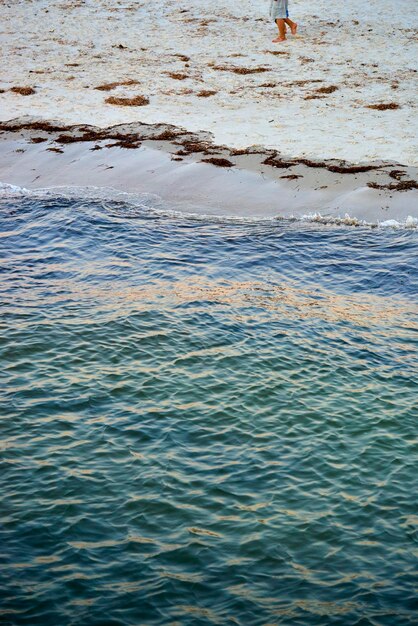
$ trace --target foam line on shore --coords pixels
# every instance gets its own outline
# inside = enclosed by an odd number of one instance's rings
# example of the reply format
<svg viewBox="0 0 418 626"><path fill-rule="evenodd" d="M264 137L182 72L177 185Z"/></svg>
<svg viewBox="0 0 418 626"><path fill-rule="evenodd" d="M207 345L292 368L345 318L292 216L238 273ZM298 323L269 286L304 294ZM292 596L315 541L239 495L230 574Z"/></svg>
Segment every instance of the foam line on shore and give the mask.
<svg viewBox="0 0 418 626"><path fill-rule="evenodd" d="M224 223L229 222L246 224L251 223L263 224L285 222L295 222L307 224L320 224L324 226L366 227L373 228L418 229L418 219L411 216L402 221L391 219L378 222L370 222L353 217L347 214L341 217L332 217L316 213L311 213L300 216L291 215L287 217L275 216L268 217L257 215L250 216L236 215L219 215L211 213L204 213L192 210L188 211L171 208L156 194L122 192L113 188L99 187L59 187L30 189L0 182L0 199L27 198L38 200L80 199L81 198L101 203L103 207L113 213L115 209L114 203L121 203L121 218L134 218L142 216L146 213L155 216Z"/></svg>

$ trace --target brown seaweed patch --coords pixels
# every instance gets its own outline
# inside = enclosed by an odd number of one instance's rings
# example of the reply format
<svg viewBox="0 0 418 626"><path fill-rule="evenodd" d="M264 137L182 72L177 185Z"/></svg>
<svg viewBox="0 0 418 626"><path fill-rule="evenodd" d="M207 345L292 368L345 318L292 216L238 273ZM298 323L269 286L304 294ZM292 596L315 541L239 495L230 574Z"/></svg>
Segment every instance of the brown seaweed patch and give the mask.
<svg viewBox="0 0 418 626"><path fill-rule="evenodd" d="M283 175L279 177L282 179L294 180L304 177L301 175L294 174L291 174L287 175Z"/></svg>
<svg viewBox="0 0 418 626"><path fill-rule="evenodd" d="M342 163L338 164L332 164L321 161L315 161L308 159L298 159L297 163L304 165L311 168L323 168L333 173L350 174L362 173L367 172L374 170L379 169L379 166L367 165L346 165Z"/></svg>
<svg viewBox="0 0 418 626"><path fill-rule="evenodd" d="M275 50L267 50L264 52L275 56L283 55L288 56L289 56L289 52L280 50L281 51Z"/></svg>
<svg viewBox="0 0 418 626"><path fill-rule="evenodd" d="M220 66L212 65L213 69L217 71L228 71L240 75L246 75L262 73L270 71L270 68L262 67L257 67L251 68L231 66Z"/></svg>
<svg viewBox="0 0 418 626"><path fill-rule="evenodd" d="M200 26L207 26L211 23L213 23L217 21L216 19L205 19L200 21Z"/></svg>
<svg viewBox="0 0 418 626"><path fill-rule="evenodd" d="M172 130L165 130L152 137L150 137L150 139L158 141L171 141L179 136L180 133Z"/></svg>
<svg viewBox="0 0 418 626"><path fill-rule="evenodd" d="M10 91L17 94L24 96L27 96L32 95L36 93L34 88L26 86L15 86L11 88L10 87Z"/></svg>
<svg viewBox="0 0 418 626"><path fill-rule="evenodd" d="M108 144L106 144L105 148L117 147L125 149L136 149L140 147L141 143L137 141L134 141L127 139L123 140L121 140L114 143Z"/></svg>
<svg viewBox="0 0 418 626"><path fill-rule="evenodd" d="M178 53L171 55L186 63L190 61L190 57L189 57L186 55Z"/></svg>
<svg viewBox="0 0 418 626"><path fill-rule="evenodd" d="M18 132L22 130L40 130L48 132L59 132L64 131L69 129L69 127L64 125L58 126L48 122L40 121L38 122L23 122L18 124L10 122L6 122L0 123L0 130L3 131L14 132Z"/></svg>
<svg viewBox="0 0 418 626"><path fill-rule="evenodd" d="M368 105L365 107L370 109L382 111L387 110L392 110L399 109L400 105L397 103L392 102L390 103L384 103Z"/></svg>
<svg viewBox="0 0 418 626"><path fill-rule="evenodd" d="M380 168L378 166L368 165L326 165L326 169L331 172L336 173L348 174L349 173L354 174L367 172L378 169Z"/></svg>
<svg viewBox="0 0 418 626"><path fill-rule="evenodd" d="M82 135L59 135L56 140L58 143L67 144L79 142L91 142L98 141L102 139L106 138L106 134L99 131L90 130L86 130Z"/></svg>
<svg viewBox="0 0 418 626"><path fill-rule="evenodd" d="M131 133L123 134L118 132L98 131L91 129L85 129L82 135L70 134L62 134L57 137L55 141L62 144L68 144L82 142L95 142L106 139L112 139L118 142L136 144L144 138L137 133Z"/></svg>
<svg viewBox="0 0 418 626"><path fill-rule="evenodd" d="M284 83L284 86L289 87L294 87L292 86L301 87L306 86L306 85L315 83L319 83L323 82L322 79L306 79L304 80L300 80Z"/></svg>
<svg viewBox="0 0 418 626"><path fill-rule="evenodd" d="M37 144L47 141L47 139L42 137L33 137L30 139L30 143Z"/></svg>
<svg viewBox="0 0 418 626"><path fill-rule="evenodd" d="M184 80L190 77L189 76L189 75L184 73L176 72L168 72L167 75L171 78L177 80Z"/></svg>
<svg viewBox="0 0 418 626"><path fill-rule="evenodd" d="M104 133L99 131L90 130L86 130L81 136L75 138L77 141L88 142L98 141L103 138L104 138Z"/></svg>
<svg viewBox="0 0 418 626"><path fill-rule="evenodd" d="M137 80L133 79L128 79L130 80L111 82L113 83L108 83L100 85L94 88L95 90L104 91L108 91L112 90L117 87L121 86L125 86L138 85L139 83Z"/></svg>
<svg viewBox="0 0 418 626"><path fill-rule="evenodd" d="M401 180L406 174L406 172L402 170L392 170L389 172L389 176L394 179L398 181L402 181Z"/></svg>
<svg viewBox="0 0 418 626"><path fill-rule="evenodd" d="M103 139L112 139L116 141L128 141L137 142L145 138L138 133L126 133L124 134L120 132L108 132L106 130Z"/></svg>
<svg viewBox="0 0 418 626"><path fill-rule="evenodd" d="M207 163L220 167L228 168L230 167L234 167L235 164L228 160L229 159L218 157L209 157L211 158L202 159L201 163L202 162Z"/></svg>
<svg viewBox="0 0 418 626"><path fill-rule="evenodd" d="M149 97L138 95L130 98L128 97L117 97L113 96L106 98L105 103L112 105L121 106L144 106L149 104Z"/></svg>
<svg viewBox="0 0 418 626"><path fill-rule="evenodd" d="M418 182L413 180L409 180L405 181L400 181L396 183L383 184L379 184L375 182L368 182L367 186L371 188L380 190L399 191L407 191L415 189L418 189Z"/></svg>
<svg viewBox="0 0 418 626"><path fill-rule="evenodd" d="M31 122L24 124L20 125L20 129L35 130L41 130L49 132L58 132L67 130L69 127L65 125L58 125L45 121L40 121L36 122Z"/></svg>
<svg viewBox="0 0 418 626"><path fill-rule="evenodd" d="M339 89L339 87L334 85L329 85L331 86L324 86L317 89L316 88L316 93L321 94L329 94L333 93Z"/></svg>
<svg viewBox="0 0 418 626"><path fill-rule="evenodd" d="M183 148L182 152L178 152L178 154L186 155L192 153L197 153L201 152L206 154L210 154L211 147L212 147L209 143L205 142L197 142L187 141L182 144Z"/></svg>
<svg viewBox="0 0 418 626"><path fill-rule="evenodd" d="M59 135L56 139L55 141L62 144L68 144L77 142L81 140L81 138L70 135Z"/></svg>
<svg viewBox="0 0 418 626"><path fill-rule="evenodd" d="M202 90L196 94L198 98L199 97L205 98L210 97L215 95L218 93L217 91L209 90Z"/></svg>
<svg viewBox="0 0 418 626"><path fill-rule="evenodd" d="M353 174L372 171L373 170L379 169L380 166L368 165L347 165L343 163L337 164L328 163L323 161L315 161L305 158L296 159L292 161L288 161L278 158L277 155L273 155L266 158L262 163L273 167L286 169L296 165L304 165L310 168L320 168L325 169L333 173L348 174Z"/></svg>
<svg viewBox="0 0 418 626"><path fill-rule="evenodd" d="M278 158L274 156L268 156L263 162L264 165L269 165L269 166L281 169L286 169L291 167L295 165L295 163L290 161L286 161Z"/></svg>
<svg viewBox="0 0 418 626"><path fill-rule="evenodd" d="M250 68L241 67L237 67L229 70L236 74L241 75L255 74L262 73L270 71L270 68L262 67Z"/></svg>

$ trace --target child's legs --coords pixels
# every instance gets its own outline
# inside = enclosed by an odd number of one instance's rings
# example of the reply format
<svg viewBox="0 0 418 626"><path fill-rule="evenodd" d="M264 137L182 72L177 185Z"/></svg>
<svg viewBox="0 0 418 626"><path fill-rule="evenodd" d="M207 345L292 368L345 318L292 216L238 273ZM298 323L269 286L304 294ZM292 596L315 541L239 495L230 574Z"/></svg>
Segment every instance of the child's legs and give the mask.
<svg viewBox="0 0 418 626"><path fill-rule="evenodd" d="M289 18L285 18L283 21L290 27L291 31L292 34L295 35L297 30L297 24L294 22Z"/></svg>
<svg viewBox="0 0 418 626"><path fill-rule="evenodd" d="M279 36L281 39L285 39L286 37L286 32L285 19L276 19L276 23L279 31Z"/></svg>

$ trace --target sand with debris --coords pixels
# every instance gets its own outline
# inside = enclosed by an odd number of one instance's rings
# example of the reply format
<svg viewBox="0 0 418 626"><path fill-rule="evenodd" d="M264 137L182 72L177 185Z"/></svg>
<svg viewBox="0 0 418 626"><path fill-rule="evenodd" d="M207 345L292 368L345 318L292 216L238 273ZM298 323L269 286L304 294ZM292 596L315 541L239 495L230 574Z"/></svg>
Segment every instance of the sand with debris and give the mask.
<svg viewBox="0 0 418 626"><path fill-rule="evenodd" d="M4 63L0 79L0 120L5 120L28 115L74 123L88 123L105 127L124 122L165 122L182 126L192 131L212 131L215 142L240 147L256 144L279 150L283 155L343 159L355 163L381 159L408 165L418 164L414 104L416 91L417 17L415 0L397 0L395 17L393 4L385 0L352 0L348 3L300 0L291 4L291 15L299 24L299 35L278 46L270 43L276 31L268 16L269 0L217 0L209 5L197 0L162 0L158 3L100 0L59 2L18 0L0 5L0 39ZM143 106L124 106L119 99L144 97ZM26 95L11 89L24 87L34 91ZM391 106L383 111L368 107L381 104ZM111 83L107 92L96 88Z"/></svg>
<svg viewBox="0 0 418 626"><path fill-rule="evenodd" d="M417 167L384 162L354 165L340 160L314 160L306 158L284 159L276 150L263 148L236 149L214 143L210 133L192 133L186 129L164 124L124 124L104 129L83 125L68 126L29 118L0 124L0 180L9 183L0 187L1 194L46 193L52 188L66 189L90 197L114 197L115 192L134 194L138 202L142 203L144 195L155 194L153 204L164 210L193 214L251 219L280 218L319 220L328 223L387 225L418 227L418 218L414 217L418 203Z"/></svg>

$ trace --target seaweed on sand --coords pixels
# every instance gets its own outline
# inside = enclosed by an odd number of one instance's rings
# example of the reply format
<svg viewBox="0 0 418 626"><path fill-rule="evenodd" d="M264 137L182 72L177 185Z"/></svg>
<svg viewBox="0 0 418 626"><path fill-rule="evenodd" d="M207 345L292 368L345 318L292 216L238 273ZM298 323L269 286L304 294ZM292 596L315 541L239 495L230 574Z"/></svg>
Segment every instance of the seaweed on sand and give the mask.
<svg viewBox="0 0 418 626"><path fill-rule="evenodd" d="M180 132L177 132L173 130L165 130L149 138L150 139L157 141L171 141L179 136Z"/></svg>
<svg viewBox="0 0 418 626"><path fill-rule="evenodd" d="M171 78L177 80L184 80L190 77L189 76L189 75L184 73L178 72L168 72L167 75Z"/></svg>
<svg viewBox="0 0 418 626"><path fill-rule="evenodd" d="M382 111L399 109L400 105L396 103L392 102L390 103L384 103L368 105L367 106L366 108Z"/></svg>
<svg viewBox="0 0 418 626"><path fill-rule="evenodd" d="M383 184L379 184L375 182L368 182L367 185L368 187L379 190L400 191L407 191L415 189L418 189L418 182L413 180L409 180L405 181L400 181L396 183Z"/></svg>
<svg viewBox="0 0 418 626"><path fill-rule="evenodd" d="M232 66L223 66L211 65L212 69L219 71L228 71L240 75L246 75L262 73L270 71L270 68L262 67L257 67L251 68Z"/></svg>
<svg viewBox="0 0 418 626"><path fill-rule="evenodd" d="M0 122L0 131L18 132L22 130L31 130L51 132L60 132L68 130L70 128L68 126L60 125L60 126L44 121L39 121L35 122L23 122L18 124L11 122Z"/></svg>
<svg viewBox="0 0 418 626"><path fill-rule="evenodd" d="M32 95L36 93L34 88L26 86L15 86L11 88L10 87L10 91L16 94L22 95L23 96L27 96Z"/></svg>
<svg viewBox="0 0 418 626"><path fill-rule="evenodd" d="M215 157L209 157L211 158L202 159L201 163L202 162L207 163L220 167L228 168L230 167L234 167L235 164L225 158Z"/></svg>
<svg viewBox="0 0 418 626"><path fill-rule="evenodd" d="M186 63L190 61L190 57L186 55L178 53L176 53L171 56L177 57L180 61Z"/></svg>
<svg viewBox="0 0 418 626"><path fill-rule="evenodd" d="M105 101L105 103L118 106L144 106L149 104L149 98L141 95L130 97L118 97L114 96L108 97Z"/></svg>
<svg viewBox="0 0 418 626"><path fill-rule="evenodd" d="M329 94L333 93L339 89L339 87L334 85L329 85L331 86L325 86L321 87L316 90L316 93L323 94Z"/></svg>
<svg viewBox="0 0 418 626"><path fill-rule="evenodd" d="M134 79L128 79L130 80L111 82L113 83L108 83L100 85L94 88L95 90L104 91L108 91L112 90L117 87L122 86L127 86L136 85L140 83L136 80Z"/></svg>
<svg viewBox="0 0 418 626"><path fill-rule="evenodd" d="M394 179L398 181L402 181L401 180L406 174L406 172L402 170L392 170L389 172L389 176Z"/></svg>
<svg viewBox="0 0 418 626"><path fill-rule="evenodd" d="M283 169L287 169L295 165L295 163L291 161L286 161L282 159L276 157L276 155L272 155L272 156L267 157L263 162L264 165L268 165L272 167Z"/></svg>
<svg viewBox="0 0 418 626"><path fill-rule="evenodd" d="M183 155L187 155L193 153L198 153L211 154L212 145L206 142L188 141L181 143L183 149L177 153Z"/></svg>
<svg viewBox="0 0 418 626"><path fill-rule="evenodd" d="M209 90L202 90L196 94L198 98L199 97L202 97L207 98L205 97L210 97L217 94L218 93L217 91Z"/></svg>

